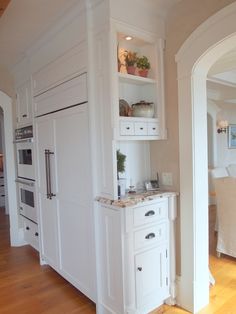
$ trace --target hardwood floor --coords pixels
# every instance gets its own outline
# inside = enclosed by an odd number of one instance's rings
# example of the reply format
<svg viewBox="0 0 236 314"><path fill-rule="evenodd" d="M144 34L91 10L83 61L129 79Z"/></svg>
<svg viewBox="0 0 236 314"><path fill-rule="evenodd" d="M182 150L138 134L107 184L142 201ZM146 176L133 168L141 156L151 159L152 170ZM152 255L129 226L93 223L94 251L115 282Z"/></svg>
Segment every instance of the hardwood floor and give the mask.
<svg viewBox="0 0 236 314"><path fill-rule="evenodd" d="M9 242L9 228L8 217L4 214L3 209L0 209L0 314L37 314L41 313L46 314L78 314L76 313L92 314L96 313L95 305L87 298L60 276L48 266L40 266L37 252L29 246L15 248L11 248Z"/></svg>
<svg viewBox="0 0 236 314"><path fill-rule="evenodd" d="M8 217L4 214L3 209L0 209L0 314L75 314L79 313L88 314L92 314L96 313L96 309L93 303L48 266L40 266L37 252L29 246L15 248L11 248L9 242L9 226ZM198 314L236 314L236 259L231 258L224 255L219 259L216 256L215 250L216 242L216 235L214 231L215 215L215 209L213 206L210 210L210 268L216 280L216 285L210 289L210 304ZM152 312L152 314L186 314L189 313L177 307L170 307L165 305Z"/></svg>
<svg viewBox="0 0 236 314"><path fill-rule="evenodd" d="M210 263L210 269L216 281L216 285L210 288L210 304L205 308L197 314L236 314L236 259L222 254L220 260L216 255L216 244L217 236L214 230L215 224L216 210L215 206L210 206L209 211L209 251L210 255L209 259ZM190 313L177 307L170 307L165 305L154 311L150 314L185 314Z"/></svg>

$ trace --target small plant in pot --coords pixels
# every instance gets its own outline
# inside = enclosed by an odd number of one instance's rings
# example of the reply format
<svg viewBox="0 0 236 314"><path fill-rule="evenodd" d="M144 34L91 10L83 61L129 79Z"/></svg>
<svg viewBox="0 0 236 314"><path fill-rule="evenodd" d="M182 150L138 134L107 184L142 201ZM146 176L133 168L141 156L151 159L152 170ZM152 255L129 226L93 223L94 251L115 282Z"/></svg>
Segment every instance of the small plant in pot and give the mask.
<svg viewBox="0 0 236 314"><path fill-rule="evenodd" d="M142 56L137 59L137 64L139 75L143 77L147 77L149 69L150 69L150 63L147 57L146 56Z"/></svg>
<svg viewBox="0 0 236 314"><path fill-rule="evenodd" d="M118 195L119 199L120 197L125 195L126 181L126 179L124 178L119 178L119 174L124 173L125 171L125 165L126 155L122 154L119 149L118 151L117 149L117 170L118 188Z"/></svg>
<svg viewBox="0 0 236 314"><path fill-rule="evenodd" d="M138 58L137 56L137 52L127 51L126 57L125 59L127 71L128 74L136 75L135 74L136 67L135 66Z"/></svg>

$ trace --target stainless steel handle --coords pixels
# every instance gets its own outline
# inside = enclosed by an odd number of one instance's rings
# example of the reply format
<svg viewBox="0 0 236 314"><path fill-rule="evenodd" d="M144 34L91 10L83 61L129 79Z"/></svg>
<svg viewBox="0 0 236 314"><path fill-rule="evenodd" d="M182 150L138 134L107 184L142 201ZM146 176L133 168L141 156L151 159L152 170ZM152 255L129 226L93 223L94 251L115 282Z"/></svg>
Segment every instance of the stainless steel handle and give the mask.
<svg viewBox="0 0 236 314"><path fill-rule="evenodd" d="M18 178L14 181L18 183L19 183L33 187L34 186L34 182L29 182L22 180Z"/></svg>
<svg viewBox="0 0 236 314"><path fill-rule="evenodd" d="M29 143L33 142L33 138L27 138L25 139L21 139L13 141L13 143L15 143L18 144L16 143L29 142Z"/></svg>
<svg viewBox="0 0 236 314"><path fill-rule="evenodd" d="M45 149L45 162L46 178L46 191L47 199L53 199L51 198L57 195L55 194L52 193L51 180L51 174L50 159L50 155L53 155L54 153L47 149Z"/></svg>

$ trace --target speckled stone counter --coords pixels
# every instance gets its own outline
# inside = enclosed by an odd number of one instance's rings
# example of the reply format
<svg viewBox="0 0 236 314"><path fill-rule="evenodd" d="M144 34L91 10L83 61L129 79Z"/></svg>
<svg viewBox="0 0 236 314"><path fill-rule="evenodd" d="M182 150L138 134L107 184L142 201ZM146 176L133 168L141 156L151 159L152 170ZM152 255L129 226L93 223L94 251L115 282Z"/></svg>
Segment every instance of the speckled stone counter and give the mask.
<svg viewBox="0 0 236 314"><path fill-rule="evenodd" d="M149 201L153 201L154 199L159 198L171 196L178 195L178 193L169 191L157 190L159 191L141 191L136 193L128 194L120 199L118 200L112 200L102 197L99 196L95 199L100 203L117 207L122 208L135 206Z"/></svg>

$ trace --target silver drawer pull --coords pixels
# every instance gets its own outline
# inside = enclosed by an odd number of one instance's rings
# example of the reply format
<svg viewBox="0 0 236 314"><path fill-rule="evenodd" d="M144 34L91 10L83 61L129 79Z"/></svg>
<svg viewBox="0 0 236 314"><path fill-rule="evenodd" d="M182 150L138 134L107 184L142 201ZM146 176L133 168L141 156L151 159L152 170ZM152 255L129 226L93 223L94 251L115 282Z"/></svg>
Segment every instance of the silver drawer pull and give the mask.
<svg viewBox="0 0 236 314"><path fill-rule="evenodd" d="M146 218L147 217L155 215L155 211L151 210L145 213Z"/></svg>
<svg viewBox="0 0 236 314"><path fill-rule="evenodd" d="M147 240L155 238L155 233L150 233L144 237L146 238L144 239L149 239Z"/></svg>

